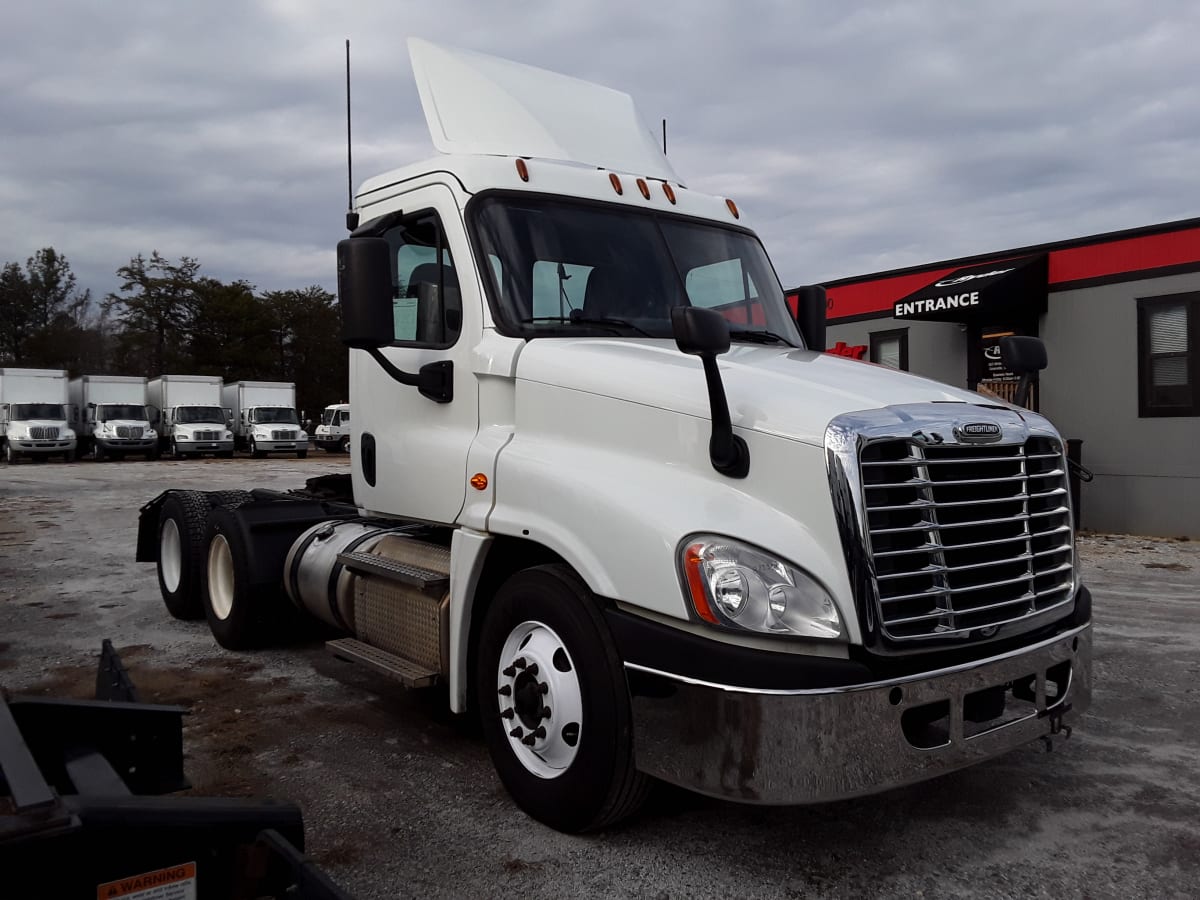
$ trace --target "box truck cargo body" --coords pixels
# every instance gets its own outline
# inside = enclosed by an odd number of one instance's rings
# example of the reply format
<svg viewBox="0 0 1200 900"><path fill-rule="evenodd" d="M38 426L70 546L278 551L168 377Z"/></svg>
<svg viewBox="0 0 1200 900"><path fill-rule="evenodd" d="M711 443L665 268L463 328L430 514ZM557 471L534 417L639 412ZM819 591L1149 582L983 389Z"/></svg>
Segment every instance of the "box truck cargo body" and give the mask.
<svg viewBox="0 0 1200 900"><path fill-rule="evenodd" d="M128 454L142 455L149 459L157 459L159 454L158 435L150 422L147 407L147 379L138 376L86 375L70 380L69 391L72 421L78 431L79 453L92 453L98 461L108 457L119 459Z"/></svg>
<svg viewBox="0 0 1200 900"><path fill-rule="evenodd" d="M158 428L160 447L171 452L178 459L210 453L229 458L233 456L234 442L229 420L230 415L221 400L222 380L219 376L187 375L163 375L150 381L148 385L149 404L160 415Z"/></svg>
<svg viewBox="0 0 1200 900"><path fill-rule="evenodd" d="M293 383L253 381L241 381L224 385L222 391L223 405L231 411L236 449L249 451L258 459L272 452L295 453L298 458L306 458L308 446L308 436L300 424L295 405L295 387Z"/></svg>
<svg viewBox="0 0 1200 900"><path fill-rule="evenodd" d="M75 431L69 426L68 393L68 373L62 370L7 368L0 368L0 439L6 461L11 465L23 457L41 458L59 454L68 462L75 458L77 443Z"/></svg>

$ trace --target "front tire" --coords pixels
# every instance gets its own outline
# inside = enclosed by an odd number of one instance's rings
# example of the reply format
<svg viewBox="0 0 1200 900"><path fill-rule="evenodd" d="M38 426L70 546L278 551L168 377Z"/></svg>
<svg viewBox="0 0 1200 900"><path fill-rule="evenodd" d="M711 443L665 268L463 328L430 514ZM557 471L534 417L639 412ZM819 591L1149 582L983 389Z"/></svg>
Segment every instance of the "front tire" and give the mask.
<svg viewBox="0 0 1200 900"><path fill-rule="evenodd" d="M342 453L351 453L351 438L347 436L342 438L339 446Z"/></svg>
<svg viewBox="0 0 1200 900"><path fill-rule="evenodd" d="M249 449L252 457L257 459L266 458L267 452L258 450L256 443L252 438L249 443Z"/></svg>
<svg viewBox="0 0 1200 900"><path fill-rule="evenodd" d="M64 462L69 463L74 463L76 456L75 450L70 450L65 452L63 456Z"/></svg>
<svg viewBox="0 0 1200 900"><path fill-rule="evenodd" d="M164 501L159 517L157 574L164 603L172 617L183 620L196 620L204 617L200 593L201 583L200 572L203 560L209 503L204 493L197 491L175 491Z"/></svg>
<svg viewBox="0 0 1200 900"><path fill-rule="evenodd" d="M532 817L558 830L573 833L601 828L634 813L644 800L650 781L634 767L630 702L620 658L591 592L570 568L557 564L526 569L508 579L487 611L481 628L476 677L478 704L484 734L498 775L517 804Z"/></svg>
<svg viewBox="0 0 1200 900"><path fill-rule="evenodd" d="M4 446L4 454L5 462L9 465L14 465L20 460L20 453L14 449L11 444L6 442Z"/></svg>

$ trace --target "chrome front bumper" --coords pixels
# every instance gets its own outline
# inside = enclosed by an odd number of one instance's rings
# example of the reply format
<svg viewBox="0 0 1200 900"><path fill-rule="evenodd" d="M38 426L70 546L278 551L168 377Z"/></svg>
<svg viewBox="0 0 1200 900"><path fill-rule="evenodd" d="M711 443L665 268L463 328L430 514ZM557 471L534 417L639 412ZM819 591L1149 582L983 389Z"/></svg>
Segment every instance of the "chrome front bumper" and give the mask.
<svg viewBox="0 0 1200 900"><path fill-rule="evenodd" d="M927 779L1003 754L1030 741L1067 731L1089 705L1091 693L1091 624L1085 624L1044 642L987 659L923 674L867 684L825 689L776 691L738 688L696 680L626 663L633 707L635 751L638 768L653 776L707 795L756 804L798 804L829 801L872 793ZM1007 690L1005 712L984 722L973 722L999 689L1015 684L1030 686L1028 701L1016 698ZM1047 696L1047 683L1057 679L1066 686L1059 696ZM944 725L924 724L945 709Z"/></svg>

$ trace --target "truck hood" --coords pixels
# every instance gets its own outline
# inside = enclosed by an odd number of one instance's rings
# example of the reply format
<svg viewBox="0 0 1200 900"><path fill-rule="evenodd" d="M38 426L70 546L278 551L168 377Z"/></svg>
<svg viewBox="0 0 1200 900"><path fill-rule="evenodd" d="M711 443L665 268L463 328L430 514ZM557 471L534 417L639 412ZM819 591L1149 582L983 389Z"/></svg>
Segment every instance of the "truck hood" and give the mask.
<svg viewBox="0 0 1200 900"><path fill-rule="evenodd" d="M68 428L67 422L63 420L42 419L16 420L9 420L9 427L18 426L23 428L30 427L56 427L62 429Z"/></svg>
<svg viewBox="0 0 1200 900"><path fill-rule="evenodd" d="M975 393L874 364L781 345L766 346L736 342L718 361L734 426L823 446L825 428L835 416L848 412L918 402L959 402L994 406L998 403ZM705 380L700 359L680 353L673 341L648 339L592 339L547 338L529 341L519 356L516 377L703 418L711 418Z"/></svg>
<svg viewBox="0 0 1200 900"><path fill-rule="evenodd" d="M98 427L101 426L109 428L126 427L149 429L151 426L147 420L108 419L103 422L96 423Z"/></svg>

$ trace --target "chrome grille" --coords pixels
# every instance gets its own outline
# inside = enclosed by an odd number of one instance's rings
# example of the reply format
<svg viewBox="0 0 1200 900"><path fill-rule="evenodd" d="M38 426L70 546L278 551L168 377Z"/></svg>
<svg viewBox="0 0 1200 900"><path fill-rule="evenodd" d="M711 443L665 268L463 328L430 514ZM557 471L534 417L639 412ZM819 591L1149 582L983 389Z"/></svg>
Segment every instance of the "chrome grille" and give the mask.
<svg viewBox="0 0 1200 900"><path fill-rule="evenodd" d="M295 440L297 437L297 432L290 430L274 430L271 432L272 440L279 441L286 441Z"/></svg>
<svg viewBox="0 0 1200 900"><path fill-rule="evenodd" d="M194 440L199 441L217 441L221 439L221 432L217 431L195 431L193 437Z"/></svg>
<svg viewBox="0 0 1200 900"><path fill-rule="evenodd" d="M983 628L986 636L994 627L1041 613L1072 600L1074 561L1065 459L1059 441L1046 437L1031 437L1022 443L1001 445L935 444L904 438L877 440L861 447L860 464L869 547L876 578L879 622L885 636L897 641L960 634Z"/></svg>
<svg viewBox="0 0 1200 900"><path fill-rule="evenodd" d="M116 431L117 437L122 438L141 438L143 433L143 428L139 426L117 426Z"/></svg>
<svg viewBox="0 0 1200 900"><path fill-rule="evenodd" d="M29 428L30 440L57 440L59 436L59 428L54 426L34 426Z"/></svg>

